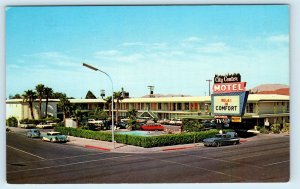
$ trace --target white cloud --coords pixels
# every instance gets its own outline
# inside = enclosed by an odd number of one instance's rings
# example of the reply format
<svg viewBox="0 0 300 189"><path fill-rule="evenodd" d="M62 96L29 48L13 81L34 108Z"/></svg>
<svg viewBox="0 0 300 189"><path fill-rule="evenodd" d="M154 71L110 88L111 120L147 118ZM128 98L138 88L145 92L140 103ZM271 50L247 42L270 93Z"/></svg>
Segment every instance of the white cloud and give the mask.
<svg viewBox="0 0 300 189"><path fill-rule="evenodd" d="M129 47L132 46L141 46L146 45L142 42L124 42L126 43L122 43L121 46Z"/></svg>
<svg viewBox="0 0 300 189"><path fill-rule="evenodd" d="M180 46L187 48L189 47L193 47L199 43L202 42L203 39L198 37L192 36L190 37L189 37L185 39L182 40Z"/></svg>
<svg viewBox="0 0 300 189"><path fill-rule="evenodd" d="M95 58L98 59L107 59L112 61L125 62L137 62L141 60L144 56L143 54L139 53L133 53L131 54L126 52L115 50L108 50L106 51L99 51L95 53Z"/></svg>
<svg viewBox="0 0 300 189"><path fill-rule="evenodd" d="M282 35L274 35L267 38L268 41L273 42L281 42L288 43L289 41L289 36L284 34L280 34Z"/></svg>
<svg viewBox="0 0 300 189"><path fill-rule="evenodd" d="M202 47L198 48L198 52L203 53L221 53L226 51L230 49L229 46L222 42L218 42L214 43L209 43L207 44Z"/></svg>
<svg viewBox="0 0 300 189"><path fill-rule="evenodd" d="M202 39L198 37L192 36L190 37L185 39L182 41L186 43L187 42L191 43L192 42L198 42L202 41Z"/></svg>
<svg viewBox="0 0 300 189"><path fill-rule="evenodd" d="M112 57L120 55L120 52L116 50L107 50L105 51L99 51L95 53L95 56L100 57Z"/></svg>

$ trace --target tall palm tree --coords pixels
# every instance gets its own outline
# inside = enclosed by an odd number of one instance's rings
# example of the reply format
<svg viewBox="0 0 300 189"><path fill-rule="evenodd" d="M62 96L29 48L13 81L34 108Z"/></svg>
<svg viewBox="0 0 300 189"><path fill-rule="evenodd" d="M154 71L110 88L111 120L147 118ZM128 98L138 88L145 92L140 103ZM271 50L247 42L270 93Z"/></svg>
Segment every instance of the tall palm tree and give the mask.
<svg viewBox="0 0 300 189"><path fill-rule="evenodd" d="M63 120L65 123L66 118L68 115L69 113L70 115L71 108L71 104L69 100L68 100L66 95L64 93L62 96L61 94L60 100L58 104L59 108L63 111Z"/></svg>
<svg viewBox="0 0 300 189"><path fill-rule="evenodd" d="M82 113L81 109L77 107L74 107L73 110L72 114L73 114L74 117L75 115L76 123L77 127L79 127L79 119L81 119Z"/></svg>
<svg viewBox="0 0 300 189"><path fill-rule="evenodd" d="M108 115L111 116L112 115L111 112L111 108L112 98L113 97L109 96L108 97L107 96L105 100L106 102L106 107L107 105L109 112L108 110Z"/></svg>
<svg viewBox="0 0 300 189"><path fill-rule="evenodd" d="M24 94L22 95L23 97L23 102L27 102L29 103L29 107L31 112L31 118L34 119L35 119L34 116L33 108L33 104L37 97L37 93L36 95L35 91L31 90L24 91Z"/></svg>
<svg viewBox="0 0 300 189"><path fill-rule="evenodd" d="M35 89L37 93L37 96L39 100L39 118L42 118L42 100L44 96L44 92L45 86L43 84L39 84L37 85L36 85Z"/></svg>
<svg viewBox="0 0 300 189"><path fill-rule="evenodd" d="M118 119L119 121L118 117L118 113L120 102L122 99L123 101L123 96L121 91L117 91L119 92L114 92L114 100L115 98L117 102L116 103L116 124L118 124Z"/></svg>
<svg viewBox="0 0 300 189"><path fill-rule="evenodd" d="M52 96L53 92L52 88L46 87L45 86L44 90L46 101L46 105L45 116L48 117L48 106L49 98Z"/></svg>

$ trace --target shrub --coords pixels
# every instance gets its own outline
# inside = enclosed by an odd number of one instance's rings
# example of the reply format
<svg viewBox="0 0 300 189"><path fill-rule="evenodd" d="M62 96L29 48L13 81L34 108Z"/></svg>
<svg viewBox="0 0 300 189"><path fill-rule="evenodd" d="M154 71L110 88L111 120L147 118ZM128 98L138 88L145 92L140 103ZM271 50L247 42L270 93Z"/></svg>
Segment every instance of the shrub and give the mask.
<svg viewBox="0 0 300 189"><path fill-rule="evenodd" d="M6 125L10 127L17 127L18 125L18 121L15 117L11 117L6 120Z"/></svg>
<svg viewBox="0 0 300 189"><path fill-rule="evenodd" d="M290 130L289 126L290 128L290 123L284 123L283 125L282 132L288 132L289 134L289 128Z"/></svg>
<svg viewBox="0 0 300 189"><path fill-rule="evenodd" d="M182 127L183 131L192 132L196 132L201 131L205 128L204 127L198 120L188 119L184 119L183 122Z"/></svg>
<svg viewBox="0 0 300 189"><path fill-rule="evenodd" d="M271 132L264 126L262 126L261 128L260 126L259 132L263 134L267 134Z"/></svg>
<svg viewBox="0 0 300 189"><path fill-rule="evenodd" d="M120 134L115 133L115 142L131 145L139 146L147 148L154 147L171 145L182 144L197 142L202 142L203 139L211 137L218 133L218 130L207 130L209 131L195 132L184 133L176 134L169 134L157 136L139 136ZM70 128L64 127L56 127L55 130L60 132L63 134L79 137L92 139L106 141L112 141L110 132L105 132L93 131L81 129Z"/></svg>
<svg viewBox="0 0 300 189"><path fill-rule="evenodd" d="M281 129L281 128L280 124L272 124L271 127L271 131L274 133L279 134Z"/></svg>
<svg viewBox="0 0 300 189"><path fill-rule="evenodd" d="M47 121L56 122L54 123L59 123L60 121L60 119L59 118L49 117L48 118L42 119L32 120L34 119L28 119L28 118L20 120L20 124L36 124L36 125L40 123L46 123Z"/></svg>

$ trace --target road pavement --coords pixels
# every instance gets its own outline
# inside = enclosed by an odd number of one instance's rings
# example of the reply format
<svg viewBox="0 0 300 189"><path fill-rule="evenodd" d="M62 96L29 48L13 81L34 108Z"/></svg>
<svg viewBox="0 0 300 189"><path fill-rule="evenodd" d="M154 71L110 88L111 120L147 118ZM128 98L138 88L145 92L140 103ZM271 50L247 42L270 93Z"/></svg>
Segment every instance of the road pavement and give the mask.
<svg viewBox="0 0 300 189"><path fill-rule="evenodd" d="M176 150L165 151L161 150L149 151L141 151L144 153L129 153L118 151L118 153L111 151L100 150L96 148L88 148L84 145L77 145L74 143L59 144L55 143L43 142L39 139L30 139L25 136L25 130L16 131L7 133L7 142L6 146L7 152L7 183L34 183L38 184L47 183L199 183L264 182L287 182L289 179L290 165L289 136L281 135L259 135L246 139L239 145L207 148L202 145L195 145L191 148Z"/></svg>

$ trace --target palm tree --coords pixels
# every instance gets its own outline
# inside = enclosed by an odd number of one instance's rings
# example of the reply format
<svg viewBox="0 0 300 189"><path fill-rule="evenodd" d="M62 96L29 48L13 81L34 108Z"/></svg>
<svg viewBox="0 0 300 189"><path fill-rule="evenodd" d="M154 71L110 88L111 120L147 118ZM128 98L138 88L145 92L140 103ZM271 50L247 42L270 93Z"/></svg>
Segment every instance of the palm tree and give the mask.
<svg viewBox="0 0 300 189"><path fill-rule="evenodd" d="M107 98L106 96L105 102L106 100L106 104L108 108L109 112L108 111L109 116L113 115L111 113L111 108L112 98L113 97L109 96Z"/></svg>
<svg viewBox="0 0 300 189"><path fill-rule="evenodd" d="M73 115L75 116L77 128L79 125L79 119L81 119L82 113L81 109L77 107L74 107L73 111Z"/></svg>
<svg viewBox="0 0 300 189"><path fill-rule="evenodd" d="M118 113L120 102L120 100L123 100L123 96L121 91L117 91L119 92L114 92L114 99L118 100L117 101L116 106L116 124L118 124Z"/></svg>
<svg viewBox="0 0 300 189"><path fill-rule="evenodd" d="M34 118L33 105L33 104L36 98L37 98L37 93L36 95L35 91L31 90L24 91L24 94L22 95L23 97L23 102L27 102L29 103L29 107L31 112L31 115L32 119L36 119Z"/></svg>
<svg viewBox="0 0 300 189"><path fill-rule="evenodd" d="M42 118L42 99L44 95L44 91L45 87L43 84L39 84L37 85L36 85L35 89L37 93L37 96L39 100L39 118Z"/></svg>
<svg viewBox="0 0 300 189"><path fill-rule="evenodd" d="M60 100L58 104L59 108L63 111L63 121L65 122L67 115L70 113L71 109L71 104L69 100L68 100L66 95L64 94L63 93L60 97Z"/></svg>
<svg viewBox="0 0 300 189"><path fill-rule="evenodd" d="M45 86L44 90L46 101L46 105L45 116L48 117L48 102L50 97L52 96L53 92L52 88L46 87Z"/></svg>
<svg viewBox="0 0 300 189"><path fill-rule="evenodd" d="M128 113L127 111L129 119L128 124L129 127L127 127L131 130L132 129L136 129L137 117L137 112L138 114L137 110L133 109L129 110L128 109Z"/></svg>

